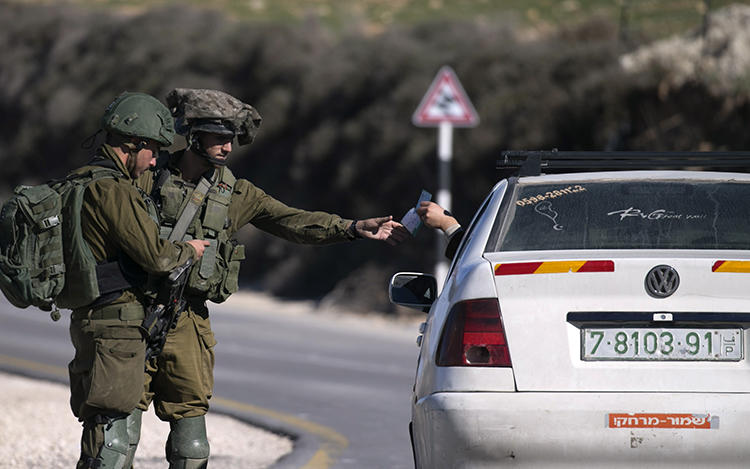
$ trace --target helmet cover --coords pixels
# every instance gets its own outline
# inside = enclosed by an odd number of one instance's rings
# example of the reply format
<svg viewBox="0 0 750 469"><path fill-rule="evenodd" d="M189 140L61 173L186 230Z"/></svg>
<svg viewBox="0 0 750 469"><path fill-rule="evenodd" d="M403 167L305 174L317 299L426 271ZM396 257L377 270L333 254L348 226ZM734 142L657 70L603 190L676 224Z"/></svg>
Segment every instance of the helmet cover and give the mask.
<svg viewBox="0 0 750 469"><path fill-rule="evenodd" d="M226 93L217 90L201 89L176 88L169 93L166 100L170 110L177 121L177 131L182 135L187 135L194 132L205 132L237 136L239 145L243 145L251 143L258 132L262 119L256 109Z"/></svg>

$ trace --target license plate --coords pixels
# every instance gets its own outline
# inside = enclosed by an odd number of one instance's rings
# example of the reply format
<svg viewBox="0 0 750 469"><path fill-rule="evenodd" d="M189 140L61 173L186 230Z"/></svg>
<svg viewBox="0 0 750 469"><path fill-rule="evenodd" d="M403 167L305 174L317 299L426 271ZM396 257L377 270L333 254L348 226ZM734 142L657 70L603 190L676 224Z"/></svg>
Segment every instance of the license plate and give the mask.
<svg viewBox="0 0 750 469"><path fill-rule="evenodd" d="M715 329L693 328L586 328L581 330L582 338L582 360L588 361L605 360L640 361L740 361L743 357L743 341L742 330L737 328Z"/></svg>

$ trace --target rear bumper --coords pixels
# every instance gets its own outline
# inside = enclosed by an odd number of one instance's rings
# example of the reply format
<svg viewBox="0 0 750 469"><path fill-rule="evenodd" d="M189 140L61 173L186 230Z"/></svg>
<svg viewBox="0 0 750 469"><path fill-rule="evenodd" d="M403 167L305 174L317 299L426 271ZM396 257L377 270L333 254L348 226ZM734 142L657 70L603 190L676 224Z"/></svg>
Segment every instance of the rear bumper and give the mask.
<svg viewBox="0 0 750 469"><path fill-rule="evenodd" d="M672 393L482 393L449 392L432 394L418 401L413 408L414 442L419 468L475 468L504 466L555 467L691 467L747 467L750 460L750 394ZM691 421L674 418L676 414L702 416ZM659 425L678 428L660 428L655 425L654 415L664 417ZM634 414L630 420L616 419L614 414ZM711 428L694 428L708 421L712 422ZM643 416L638 414L652 414L650 419Z"/></svg>

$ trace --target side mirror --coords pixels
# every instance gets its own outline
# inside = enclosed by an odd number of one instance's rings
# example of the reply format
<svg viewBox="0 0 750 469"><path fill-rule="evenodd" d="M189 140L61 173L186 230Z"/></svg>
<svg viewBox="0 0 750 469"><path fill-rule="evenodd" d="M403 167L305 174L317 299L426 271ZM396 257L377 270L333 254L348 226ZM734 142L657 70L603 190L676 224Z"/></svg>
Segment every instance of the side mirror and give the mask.
<svg viewBox="0 0 750 469"><path fill-rule="evenodd" d="M392 303L412 308L423 309L431 306L437 296L437 281L434 276L427 274L402 272L394 275L391 280L389 286L389 298Z"/></svg>

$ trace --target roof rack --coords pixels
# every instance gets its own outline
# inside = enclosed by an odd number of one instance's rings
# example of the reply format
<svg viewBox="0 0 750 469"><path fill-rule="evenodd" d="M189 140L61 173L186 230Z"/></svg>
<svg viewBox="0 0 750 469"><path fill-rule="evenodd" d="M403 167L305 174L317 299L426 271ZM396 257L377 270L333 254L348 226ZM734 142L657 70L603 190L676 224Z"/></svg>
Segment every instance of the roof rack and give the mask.
<svg viewBox="0 0 750 469"><path fill-rule="evenodd" d="M729 152L722 151L712 152L660 152L638 151L552 151L503 151L497 163L497 169L508 171L519 176L532 176L544 173L569 172L582 172L606 170L671 169L699 168L703 170L732 170L742 172L750 172L750 152L743 151Z"/></svg>

